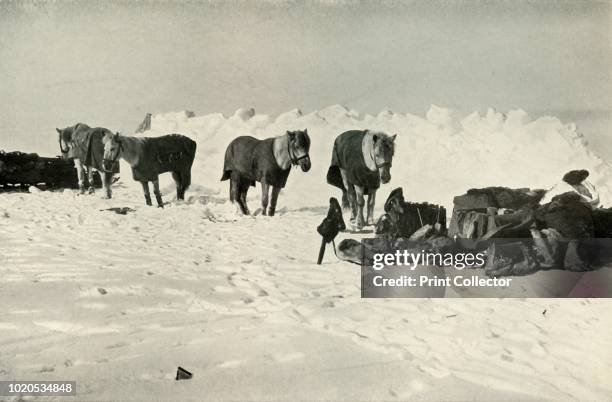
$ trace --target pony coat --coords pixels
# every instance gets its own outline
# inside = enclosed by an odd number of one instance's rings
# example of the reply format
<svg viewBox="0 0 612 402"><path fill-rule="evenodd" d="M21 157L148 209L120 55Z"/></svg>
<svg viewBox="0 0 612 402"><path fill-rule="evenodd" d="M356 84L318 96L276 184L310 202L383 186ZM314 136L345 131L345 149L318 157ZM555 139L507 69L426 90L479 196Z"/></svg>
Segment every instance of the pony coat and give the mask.
<svg viewBox="0 0 612 402"><path fill-rule="evenodd" d="M79 123L71 128L72 137L72 146L70 147L69 156L78 159L86 166L92 167L101 172L105 171L103 164L104 150L104 145L102 141L104 135L110 130L103 128L92 128L83 123ZM118 161L113 164L112 173L119 173L119 163Z"/></svg>
<svg viewBox="0 0 612 402"><path fill-rule="evenodd" d="M264 140L260 140L250 136L241 136L233 140L228 147L225 154L224 166L221 181L230 179L232 172L238 172L241 176L249 181L250 186L255 186L256 181L264 182L269 185L280 188L284 188L291 168L285 169L281 169L278 165L275 158L273 149L275 138L269 138Z"/></svg>
<svg viewBox="0 0 612 402"><path fill-rule="evenodd" d="M142 138L143 142L143 157L139 160L138 164L132 167L132 172L134 180L139 181L154 181L158 179L158 175L167 172L190 172L195 156L196 148L196 142L185 136L178 134L171 134L158 137L150 137Z"/></svg>
<svg viewBox="0 0 612 402"><path fill-rule="evenodd" d="M352 184L364 187L366 189L378 189L381 183L380 179L379 172L370 170L366 164L363 153L362 144L367 131L357 130L350 130L339 135L334 142L331 164L328 170L327 179L328 183L345 191L347 190L344 186L340 169L344 169L346 173L348 182Z"/></svg>

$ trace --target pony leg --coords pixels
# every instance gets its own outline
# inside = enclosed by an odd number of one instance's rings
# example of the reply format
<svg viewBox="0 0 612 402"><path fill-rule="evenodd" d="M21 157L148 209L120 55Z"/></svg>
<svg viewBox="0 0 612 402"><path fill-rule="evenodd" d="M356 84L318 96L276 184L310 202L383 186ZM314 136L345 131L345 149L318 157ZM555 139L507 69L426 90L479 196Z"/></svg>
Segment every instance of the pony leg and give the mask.
<svg viewBox="0 0 612 402"><path fill-rule="evenodd" d="M355 187L354 185L349 185L348 189L347 194L348 201L351 209L351 219L350 217L351 223L355 221L357 217L357 198L356 194Z"/></svg>
<svg viewBox="0 0 612 402"><path fill-rule="evenodd" d="M149 190L149 186L148 181L141 181L145 198L146 204L146 205L150 206L152 205L151 198Z"/></svg>
<svg viewBox="0 0 612 402"><path fill-rule="evenodd" d="M181 200L184 199L183 183L182 181L181 174L178 172L172 172L172 176L176 186L177 196L177 200Z"/></svg>
<svg viewBox="0 0 612 402"><path fill-rule="evenodd" d="M154 191L154 192L158 206L158 207L163 208L163 203L160 190L159 189L159 179L157 178L153 181Z"/></svg>
<svg viewBox="0 0 612 402"><path fill-rule="evenodd" d="M246 215L250 214L247 203L247 194L250 186L250 182L249 181L245 179L241 179L240 184L240 200Z"/></svg>
<svg viewBox="0 0 612 402"><path fill-rule="evenodd" d="M109 199L112 198L112 192L111 188L113 176L113 172L98 172L102 175L102 179L103 191L104 193L103 198Z"/></svg>
<svg viewBox="0 0 612 402"><path fill-rule="evenodd" d="M95 192L94 184L93 182L93 178L94 168L90 166L90 167L87 168L88 172L88 182L89 186L88 191L89 194L94 194Z"/></svg>
<svg viewBox="0 0 612 402"><path fill-rule="evenodd" d="M376 190L372 189L369 189L369 193L367 203L367 208L366 225L371 226L369 225L374 225L374 209L376 194Z"/></svg>
<svg viewBox="0 0 612 402"><path fill-rule="evenodd" d="M350 194L349 193L352 186L349 183L347 175L345 170L344 169L340 169L341 176L343 183L343 188L344 186L342 197L342 207L344 210L348 210L349 208L353 209L353 205L350 198ZM353 213L352 218L354 218L354 214Z"/></svg>
<svg viewBox="0 0 612 402"><path fill-rule="evenodd" d="M262 213L263 215L267 215L267 210L269 198L269 187L270 187L267 183L263 182L261 183L262 195L261 201L262 205Z"/></svg>
<svg viewBox="0 0 612 402"><path fill-rule="evenodd" d="M351 208L350 205L347 192L344 188L342 191L342 209L344 210L348 210Z"/></svg>
<svg viewBox="0 0 612 402"><path fill-rule="evenodd" d="M365 226L365 221L363 212L363 208L365 203L364 198L364 188L360 186L355 185L356 201L357 209L356 226L359 230Z"/></svg>
<svg viewBox="0 0 612 402"><path fill-rule="evenodd" d="M269 212L268 215L270 216L274 216L276 208L279 193L280 193L281 188L279 187L272 186L272 190L271 195Z"/></svg>
<svg viewBox="0 0 612 402"><path fill-rule="evenodd" d="M83 165L79 159L74 159L75 169L76 167L77 172L79 191L80 195L85 193L84 174L85 174Z"/></svg>
<svg viewBox="0 0 612 402"><path fill-rule="evenodd" d="M179 199L184 199L185 193L186 191L189 187L191 183L191 172L192 171L188 170L182 173L181 174L181 179L182 183L181 190L181 198Z"/></svg>
<svg viewBox="0 0 612 402"><path fill-rule="evenodd" d="M230 178L230 201L233 203L237 203L242 213L246 215L248 212L245 207L242 203L241 196L241 184L240 186L241 180L239 173L232 172Z"/></svg>

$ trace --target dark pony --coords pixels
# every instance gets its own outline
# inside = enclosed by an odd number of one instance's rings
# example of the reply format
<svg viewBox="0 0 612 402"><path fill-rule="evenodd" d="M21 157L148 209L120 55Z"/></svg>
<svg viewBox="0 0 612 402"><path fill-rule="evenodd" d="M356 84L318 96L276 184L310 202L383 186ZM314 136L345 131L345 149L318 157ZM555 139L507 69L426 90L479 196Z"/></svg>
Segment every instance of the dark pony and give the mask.
<svg viewBox="0 0 612 402"><path fill-rule="evenodd" d="M391 178L390 171L394 154L394 146L396 135L390 136L384 133L367 130L352 130L340 134L335 140L330 167L327 176L328 183L341 189L343 193L343 207L351 207L351 222L355 228L361 229L364 225L374 225L374 209L376 192L381 182L384 184L389 182ZM364 195L368 195L367 218L363 217L363 208L365 204Z"/></svg>
<svg viewBox="0 0 612 402"><path fill-rule="evenodd" d="M185 136L178 134L173 134L157 137L138 137L122 136L118 134L107 133L104 138L104 166L109 169L121 158L127 161L131 166L134 180L141 182L143 188L146 204L152 206L148 183L153 182L156 200L159 207L164 207L159 187L159 174L171 172L176 185L178 200L183 200L187 189L191 183L191 168L196 154L196 142Z"/></svg>
<svg viewBox="0 0 612 402"><path fill-rule="evenodd" d="M262 189L262 215L274 216L278 197L280 191L285 185L292 165L301 167L302 171L306 172L310 170L311 164L309 156L310 140L306 129L302 131L288 131L283 135L262 140L249 136L238 137L231 142L226 149L222 181L230 179L230 201L238 205L243 214L249 214L246 198L250 186L255 186L255 182L260 182ZM270 200L269 199L269 188L272 188ZM271 205L268 211L268 201Z"/></svg>

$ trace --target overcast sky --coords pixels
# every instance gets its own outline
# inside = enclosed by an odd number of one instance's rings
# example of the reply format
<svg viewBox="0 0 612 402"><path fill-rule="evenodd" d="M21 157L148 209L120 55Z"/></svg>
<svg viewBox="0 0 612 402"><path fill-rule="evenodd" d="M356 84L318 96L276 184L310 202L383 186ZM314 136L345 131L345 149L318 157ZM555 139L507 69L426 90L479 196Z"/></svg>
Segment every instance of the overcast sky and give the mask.
<svg viewBox="0 0 612 402"><path fill-rule="evenodd" d="M373 114L386 107L396 111L423 114L431 103L468 111L492 106L502 110L520 107L532 113L544 110L610 110L612 106L612 7L610 2L552 1L517 2L451 1L379 2L202 2L180 3L154 2L103 2L9 3L0 0L0 123L0 146L17 143L14 136L35 136L80 121L117 130L134 130L145 113L189 109L201 114L216 112L231 114L238 107L254 107L258 112L274 114L297 107L307 111L339 103Z"/></svg>

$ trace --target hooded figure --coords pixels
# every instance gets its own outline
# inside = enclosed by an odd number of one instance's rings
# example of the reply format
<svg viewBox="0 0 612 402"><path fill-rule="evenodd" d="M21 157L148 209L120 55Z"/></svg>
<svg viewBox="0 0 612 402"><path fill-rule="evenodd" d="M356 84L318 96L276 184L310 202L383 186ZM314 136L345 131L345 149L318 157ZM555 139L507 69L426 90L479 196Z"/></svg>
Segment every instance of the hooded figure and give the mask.
<svg viewBox="0 0 612 402"><path fill-rule="evenodd" d="M585 179L589 176L588 170L572 170L564 175L562 181L552 187L545 195L540 202L541 206L551 202L555 197L565 193L572 192L579 195L581 201L589 205L593 208L598 208L600 205L600 200L599 195L592 183L591 183Z"/></svg>

